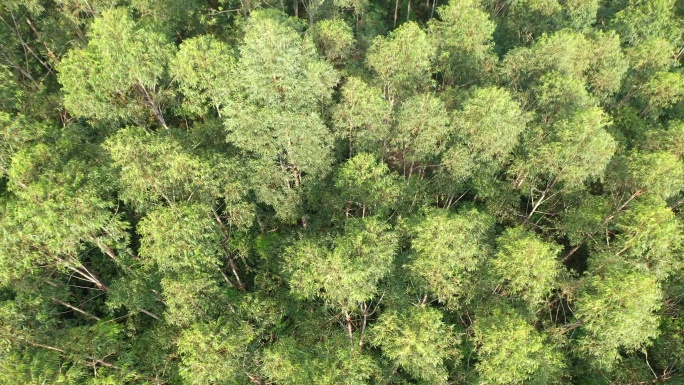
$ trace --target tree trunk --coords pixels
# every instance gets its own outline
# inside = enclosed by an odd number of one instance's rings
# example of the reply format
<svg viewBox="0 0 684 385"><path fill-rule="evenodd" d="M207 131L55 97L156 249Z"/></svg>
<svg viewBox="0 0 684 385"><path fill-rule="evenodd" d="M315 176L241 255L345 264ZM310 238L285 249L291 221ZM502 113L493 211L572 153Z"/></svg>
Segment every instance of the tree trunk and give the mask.
<svg viewBox="0 0 684 385"><path fill-rule="evenodd" d="M359 348L363 348L364 343L363 339L364 339L365 332L367 324L368 310L368 306L365 302L361 305L362 309L362 318L363 316L362 323L361 331L360 333Z"/></svg>
<svg viewBox="0 0 684 385"><path fill-rule="evenodd" d="M616 217L618 213L625 209L630 202L642 194L644 190L638 189L624 202L621 205L617 210L609 216L602 222L601 226L605 226L607 224ZM584 242L584 240L574 247L563 257L562 262L566 262L582 245ZM587 236L583 238L585 239L594 235L602 229L597 229Z"/></svg>
<svg viewBox="0 0 684 385"><path fill-rule="evenodd" d="M231 255L222 242L221 244L221 248L224 253L226 257L230 267L236 279L238 284L238 288L242 291L246 291L246 287L242 282L237 272L237 268ZM212 212L219 226L224 237L224 242L229 242L230 238L230 234L227 235L225 227L222 222L220 218L216 212L212 210Z"/></svg>
<svg viewBox="0 0 684 385"><path fill-rule="evenodd" d="M138 84L144 95L147 103L151 109L154 116L164 129L169 130L162 113L161 109L142 82L138 79Z"/></svg>
<svg viewBox="0 0 684 385"><path fill-rule="evenodd" d="M69 308L73 310L86 316L96 320L96 321L100 321L100 318L85 311L79 308L74 306L55 298L56 297L51 297L52 302L56 303Z"/></svg>

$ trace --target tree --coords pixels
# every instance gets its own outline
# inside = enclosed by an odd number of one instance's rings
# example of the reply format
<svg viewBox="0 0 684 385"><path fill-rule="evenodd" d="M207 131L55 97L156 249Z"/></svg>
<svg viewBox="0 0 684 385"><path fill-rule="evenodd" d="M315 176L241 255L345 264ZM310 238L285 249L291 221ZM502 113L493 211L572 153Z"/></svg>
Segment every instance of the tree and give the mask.
<svg viewBox="0 0 684 385"><path fill-rule="evenodd" d="M426 166L435 164L440 154L444 149L450 134L449 125L449 118L443 102L431 94L418 94L407 99L401 106L396 118L397 124L391 132L388 149L390 157L398 159L403 163L405 176L410 176L413 172L415 166L422 166L423 172Z"/></svg>
<svg viewBox="0 0 684 385"><path fill-rule="evenodd" d="M354 49L355 41L352 29L347 23L340 19L331 19L327 20L322 20L314 25L312 34L319 53L332 63L339 65L347 61L350 57Z"/></svg>
<svg viewBox="0 0 684 385"><path fill-rule="evenodd" d="M534 308L548 297L560 273L560 268L557 256L561 249L559 245L546 242L539 237L521 227L507 229L497 240L498 252L495 259L491 261L494 272L499 279L499 284L503 287L501 292L514 296L518 296L528 302Z"/></svg>
<svg viewBox="0 0 684 385"><path fill-rule="evenodd" d="M600 7L600 2L596 0L574 0L566 2L561 2L564 23L563 24L570 28L582 31L586 31L591 30L592 26L596 23L599 9Z"/></svg>
<svg viewBox="0 0 684 385"><path fill-rule="evenodd" d="M210 216L211 209L200 205L187 205L179 204L172 206L159 208L148 213L138 224L138 231L141 236L139 253L142 258L154 264L162 273L167 272L210 271L216 269L219 265L220 244L221 238L214 220Z"/></svg>
<svg viewBox="0 0 684 385"><path fill-rule="evenodd" d="M613 20L613 27L620 35L624 43L630 45L636 45L642 41L647 40L652 37L658 37L663 38L669 42L676 43L680 41L682 31L680 23L676 20L675 13L675 2L668 0L661 0L646 4L640 1L630 0L625 8L618 12Z"/></svg>
<svg viewBox="0 0 684 385"><path fill-rule="evenodd" d="M230 97L232 87L230 79L232 78L235 60L233 52L228 45L218 40L211 35L202 35L183 41L176 55L169 64L169 73L179 85L184 98L183 103L183 110L192 115L203 116L206 112L207 107L213 108L220 117L222 106Z"/></svg>
<svg viewBox="0 0 684 385"><path fill-rule="evenodd" d="M142 123L150 112L162 127L168 128L163 113L163 104L167 98L163 83L166 71L166 67L174 52L174 48L162 35L140 28L138 24L129 17L125 7L102 12L101 17L95 19L89 36L90 40L86 48L70 51L58 66L59 80L63 87L65 107L76 116L91 119Z"/></svg>
<svg viewBox="0 0 684 385"><path fill-rule="evenodd" d="M386 216L400 195L400 185L399 176L391 172L385 163L376 161L373 156L365 153L360 153L349 160L340 168L335 185L339 192L340 200L344 203L346 216L354 215L364 217L368 215Z"/></svg>
<svg viewBox="0 0 684 385"><path fill-rule="evenodd" d="M480 163L503 163L506 157L518 144L520 135L525 129L528 118L522 111L518 103L514 101L509 92L499 88L481 88L474 90L471 96L464 103L462 109L455 112L453 122L457 136L468 149L472 157Z"/></svg>
<svg viewBox="0 0 684 385"><path fill-rule="evenodd" d="M397 101L413 93L427 90L431 84L432 64L436 51L432 43L425 32L414 21L402 25L386 37L376 37L368 51L366 61L366 65L376 73L385 95L392 105Z"/></svg>
<svg viewBox="0 0 684 385"><path fill-rule="evenodd" d="M51 133L52 140L28 145L13 155L6 183L13 195L5 195L1 201L4 208L2 226L6 235L2 237L0 263L4 264L2 282L6 279L19 279L33 269L49 269L72 274L102 290L106 290L106 285L84 262L86 251L94 248L111 259L116 264L125 266L128 253L129 225L111 200L112 181L108 176L108 167L103 165L97 151L97 146L84 140L80 127L67 126Z"/></svg>
<svg viewBox="0 0 684 385"><path fill-rule="evenodd" d="M247 350L249 345L255 337L254 329L246 322L230 319L220 319L212 322L194 324L181 335L178 342L178 352L181 358L179 373L183 380L190 384L217 384L246 383L249 379L249 366L243 360L243 356Z"/></svg>
<svg viewBox="0 0 684 385"><path fill-rule="evenodd" d="M429 23L429 32L436 42L437 52L437 67L442 73L445 84L465 85L477 81L487 81L498 60L494 53L492 36L496 27L494 23L476 1L468 0L466 1L450 1L448 5L440 6L437 10L439 19L431 19Z"/></svg>
<svg viewBox="0 0 684 385"><path fill-rule="evenodd" d="M397 248L397 238L382 221L372 217L363 219L350 219L346 221L344 233L334 238L330 247L315 240L301 239L286 251L283 270L289 277L290 291L299 298L322 298L332 308L348 313L356 310L361 303L373 299L378 293L378 282L389 273Z"/></svg>
<svg viewBox="0 0 684 385"><path fill-rule="evenodd" d="M619 349L630 351L637 351L647 346L653 338L658 336L659 315L653 313L661 307L662 293L659 284L652 274L613 269L613 272L605 275L592 275L587 278L577 301L575 313L581 323L584 334L576 347L589 358L591 362L600 368L610 369L620 358Z"/></svg>
<svg viewBox="0 0 684 385"><path fill-rule="evenodd" d="M655 118L663 114L663 110L675 104L684 98L684 76L679 72L658 72L638 88L637 93L638 97L646 102L641 114Z"/></svg>
<svg viewBox="0 0 684 385"><path fill-rule="evenodd" d="M370 356L350 347L348 340L339 334L328 336L321 342L309 346L300 344L296 339L288 337L281 340L265 351L262 370L271 381L288 385L314 382L318 384L364 384L377 375L378 369L375 362Z"/></svg>
<svg viewBox="0 0 684 385"><path fill-rule="evenodd" d="M498 47L504 52L516 47L529 45L539 38L545 33L550 34L562 28L561 18L563 9L559 1L553 0L544 0L536 1L526 0L513 3L507 6L496 2L487 2L498 28L494 36Z"/></svg>
<svg viewBox="0 0 684 385"><path fill-rule="evenodd" d="M684 185L684 165L678 157L666 151L646 152L634 151L626 159L627 170L625 170L627 175L620 173L616 173L613 177L621 178L620 185L628 191L635 191L646 192L665 199L672 197L679 193Z"/></svg>
<svg viewBox="0 0 684 385"><path fill-rule="evenodd" d="M457 214L451 214L444 210L429 211L425 218L415 224L411 229L413 237L411 245L412 251L409 262L406 267L410 273L419 282L420 288L433 295L450 309L457 309L471 301L477 285L477 274L492 251L490 240L493 223L493 218L474 209Z"/></svg>
<svg viewBox="0 0 684 385"><path fill-rule="evenodd" d="M541 76L539 80L539 84L534 87L533 92L535 99L536 110L543 125L550 124L562 119L568 119L574 114L597 105L595 98L587 91L586 86L581 80L555 71L551 71Z"/></svg>
<svg viewBox="0 0 684 385"><path fill-rule="evenodd" d="M517 48L508 53L503 62L505 74L516 89L524 89L529 87L546 72L555 71L566 76L582 80L587 87L600 100L606 99L618 91L629 65L621 49L618 35L611 31L604 33L597 32L589 38L583 34L567 30L562 30L550 35L545 35L529 48Z"/></svg>
<svg viewBox="0 0 684 385"><path fill-rule="evenodd" d="M564 357L548 343L546 339L520 317L510 310L496 308L487 314L475 320L473 327L474 333L474 341L477 345L478 362L475 367L479 375L479 384L520 384L524 383L541 384L560 383L562 372L565 366Z"/></svg>
<svg viewBox="0 0 684 385"><path fill-rule="evenodd" d="M328 172L331 161L332 134L324 124L319 110L330 102L333 87L339 79L330 64L320 59L310 38L302 38L282 15L265 12L254 12L247 25L236 69L236 82L239 86L233 99L224 106L225 125L227 132L227 141L242 150L251 171L253 189L259 200L274 207L282 219L293 221L298 213L299 187L305 180L321 178Z"/></svg>
<svg viewBox="0 0 684 385"><path fill-rule="evenodd" d="M196 200L205 202L215 195L217 188L209 163L187 152L173 138L162 133L151 133L142 128L130 127L118 131L115 135L110 136L104 144L104 149L112 156L113 165L119 169L120 196L123 201L140 211L145 211L163 202L171 206L176 202Z"/></svg>
<svg viewBox="0 0 684 385"><path fill-rule="evenodd" d="M415 306L401 311L391 310L382 314L371 331L371 343L382 348L382 353L414 377L435 384L442 384L447 382L447 371L445 365L447 361L461 359L460 354L455 348L458 343L452 327L442 321L443 316L438 310L423 306Z"/></svg>
<svg viewBox="0 0 684 385"><path fill-rule="evenodd" d="M386 145L385 141L389 136L392 108L391 104L384 99L380 90L365 83L362 79L355 77L348 77L341 90L342 100L333 110L333 121L337 136L345 138L349 141L349 156L351 157L355 152L384 153Z"/></svg>
<svg viewBox="0 0 684 385"><path fill-rule="evenodd" d="M190 271L173 274L167 274L160 280L161 294L166 307L164 318L169 324L181 327L185 330L191 325L196 323L207 322L214 320L230 311L231 301L236 295L224 286L220 286L224 278L214 272L198 271Z"/></svg>
<svg viewBox="0 0 684 385"><path fill-rule="evenodd" d="M554 176L555 180L563 182L569 186L577 186L590 178L601 179L616 149L616 142L604 128L609 124L608 117L601 109L595 107L577 113L568 119L560 121L554 127L553 139L539 147L532 157L536 158L530 163L538 163L540 171Z"/></svg>
<svg viewBox="0 0 684 385"><path fill-rule="evenodd" d="M636 200L625 213L618 218L616 224L617 235L612 245L621 259L631 260L637 264L636 269L641 270L646 268L652 272L659 281L663 281L681 266L683 261L678 255L683 235L680 221L676 220L673 212L661 198L645 196Z"/></svg>

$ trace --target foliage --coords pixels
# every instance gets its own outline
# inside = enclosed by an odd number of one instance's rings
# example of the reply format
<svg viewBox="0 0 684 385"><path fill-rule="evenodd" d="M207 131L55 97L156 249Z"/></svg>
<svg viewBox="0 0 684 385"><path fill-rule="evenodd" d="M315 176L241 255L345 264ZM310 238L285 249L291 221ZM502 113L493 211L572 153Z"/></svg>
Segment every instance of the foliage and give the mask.
<svg viewBox="0 0 684 385"><path fill-rule="evenodd" d="M443 210L428 212L425 218L412 227L411 231L414 235L411 245L413 251L407 269L420 281L422 286L450 308L456 309L471 300L477 281L477 273L491 252L490 236L493 223L492 218L473 209L457 214L451 214Z"/></svg>
<svg viewBox="0 0 684 385"><path fill-rule="evenodd" d="M89 36L90 40L88 46L84 49L70 51L59 65L59 80L64 88L64 106L76 116L101 120L111 119L142 123L149 107L157 117L163 95L160 82L165 74L166 66L175 49L162 35L141 28L129 17L126 8L120 8L103 12L102 16L94 20Z"/></svg>
<svg viewBox="0 0 684 385"><path fill-rule="evenodd" d="M523 383L538 384L545 384L558 383L564 366L563 356L548 343L534 328L514 313L509 310L494 309L489 315L477 320L474 326L474 338L478 346L477 351L479 361L476 368L479 374L479 380L481 384L519 384Z"/></svg>
<svg viewBox="0 0 684 385"><path fill-rule="evenodd" d="M387 312L382 315L372 330L372 343L379 346L383 349L383 353L409 373L416 377L435 384L446 383L447 375L444 364L447 359L454 358L458 359L458 353L452 349L457 342L450 327L443 323L441 313L437 310L420 306L407 309L400 312L392 311Z"/></svg>
<svg viewBox="0 0 684 385"><path fill-rule="evenodd" d="M8 0L0 3L0 384L196 384L594 384L679 383L684 372L684 269L684 73L682 69L682 4L673 0L368 1L364 0L242 1L156 0Z"/></svg>
<svg viewBox="0 0 684 385"><path fill-rule="evenodd" d="M537 236L520 227L507 229L497 240L498 248L497 256L492 262L494 272L505 286L503 291L511 295L516 295L533 304L544 300L557 281L559 270L558 262L556 257L561 248L557 245L545 242Z"/></svg>
<svg viewBox="0 0 684 385"><path fill-rule="evenodd" d="M578 300L576 314L582 322L582 328L586 333L579 341L578 347L583 353L588 355L597 366L609 369L620 357L618 348L634 351L641 349L648 345L650 340L658 336L659 317L653 313L660 308L662 297L660 286L652 275L635 272L628 272L620 275L594 276L588 278L585 291Z"/></svg>
<svg viewBox="0 0 684 385"><path fill-rule="evenodd" d="M382 222L375 218L347 221L344 233L333 239L331 248L306 239L300 241L286 251L284 270L290 275L289 281L292 293L299 297L308 298L321 297L332 306L347 311L354 309L361 303L373 299L378 293L377 283L389 273L397 245L397 238Z"/></svg>
<svg viewBox="0 0 684 385"><path fill-rule="evenodd" d="M430 86L432 62L435 54L435 48L425 32L416 23L410 22L401 26L390 34L387 38L380 36L375 39L367 54L366 65L378 75L379 82L388 98L393 100L414 92L425 90Z"/></svg>
<svg viewBox="0 0 684 385"><path fill-rule="evenodd" d="M180 46L175 58L170 61L169 68L170 74L179 85L184 98L183 110L191 114L203 116L208 106L214 108L220 116L221 106L228 100L231 89L231 84L230 80L233 74L234 59L232 50L228 45L214 38L210 35L204 35L185 40Z"/></svg>

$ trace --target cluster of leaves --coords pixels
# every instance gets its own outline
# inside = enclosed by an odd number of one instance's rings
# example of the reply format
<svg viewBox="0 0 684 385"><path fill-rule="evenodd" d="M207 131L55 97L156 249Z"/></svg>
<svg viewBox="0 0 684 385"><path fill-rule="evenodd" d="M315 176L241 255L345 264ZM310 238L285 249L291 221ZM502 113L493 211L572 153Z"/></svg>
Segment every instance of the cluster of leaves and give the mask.
<svg viewBox="0 0 684 385"><path fill-rule="evenodd" d="M682 381L684 370L684 95L682 8L676 1L521 0L515 1L316 0L248 1L151 0L7 1L0 7L0 383L99 385L150 384L633 384Z"/></svg>

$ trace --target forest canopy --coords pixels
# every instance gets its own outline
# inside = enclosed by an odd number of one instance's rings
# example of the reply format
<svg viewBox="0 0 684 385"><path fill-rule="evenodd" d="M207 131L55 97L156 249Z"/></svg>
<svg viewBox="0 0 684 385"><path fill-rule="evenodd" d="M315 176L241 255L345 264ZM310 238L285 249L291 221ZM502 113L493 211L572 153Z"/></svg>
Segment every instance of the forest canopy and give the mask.
<svg viewBox="0 0 684 385"><path fill-rule="evenodd" d="M0 384L144 385L181 384L331 385L470 384L609 384L684 383L684 68L684 3L672 0L284 0L269 2L261 0L7 0L0 2Z"/></svg>

